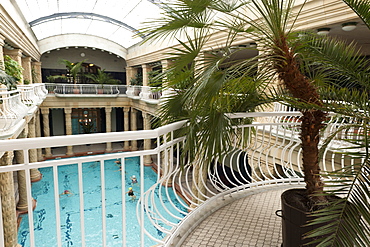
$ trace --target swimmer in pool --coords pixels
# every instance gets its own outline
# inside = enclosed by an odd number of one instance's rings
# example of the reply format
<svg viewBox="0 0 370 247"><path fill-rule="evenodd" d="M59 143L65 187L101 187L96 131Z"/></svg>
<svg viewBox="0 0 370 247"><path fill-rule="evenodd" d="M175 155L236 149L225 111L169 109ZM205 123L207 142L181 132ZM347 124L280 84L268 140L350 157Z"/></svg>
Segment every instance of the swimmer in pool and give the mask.
<svg viewBox="0 0 370 247"><path fill-rule="evenodd" d="M131 179L132 186L133 185L138 183L137 179L135 175L131 176L130 180Z"/></svg>
<svg viewBox="0 0 370 247"><path fill-rule="evenodd" d="M134 196L134 191L133 191L131 186L127 192L125 192L129 195L127 196L130 196L132 201L134 201L136 198L135 194Z"/></svg>
<svg viewBox="0 0 370 247"><path fill-rule="evenodd" d="M68 197L73 195L73 193L72 193L68 190L64 190L64 192L60 194L60 196L65 195L69 196Z"/></svg>

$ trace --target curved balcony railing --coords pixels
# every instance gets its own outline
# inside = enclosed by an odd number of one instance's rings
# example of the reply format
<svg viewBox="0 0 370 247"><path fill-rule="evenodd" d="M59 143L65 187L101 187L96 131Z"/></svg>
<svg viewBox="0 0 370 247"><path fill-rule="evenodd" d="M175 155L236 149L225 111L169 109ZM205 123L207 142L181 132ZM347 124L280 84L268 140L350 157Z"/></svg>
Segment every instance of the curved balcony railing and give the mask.
<svg viewBox="0 0 370 247"><path fill-rule="evenodd" d="M111 85L89 84L69 84L49 83L45 83L46 88L49 94L54 94L60 97L73 97L71 96L81 97L84 95L108 96L115 97L121 95L125 95L130 98L143 100L152 103L158 103L158 101L162 95L161 91L155 87L144 86L130 85Z"/></svg>
<svg viewBox="0 0 370 247"><path fill-rule="evenodd" d="M18 90L13 90L11 91L0 91L0 133L3 133L9 130L18 123L26 116L28 111L28 107L23 103L22 98L22 93Z"/></svg>
<svg viewBox="0 0 370 247"><path fill-rule="evenodd" d="M29 148L39 149L52 147L57 148L90 144L144 140L150 140L157 145L153 149L145 150L53 160L0 167L0 172L6 172L50 167L56 174L59 167L75 163L78 180L74 182L77 187L75 195L79 209L74 220L82 227L73 229L81 232L75 241L86 247L87 238L84 231L85 214L84 187L84 171L81 166L86 162L97 162L100 167L100 182L96 186L102 190L93 199L100 209L101 222L93 229L102 236L102 246L112 246L107 238L106 199L104 168L107 160L118 159L122 161L121 172L122 182L113 186L120 189L118 197L122 206L119 219L114 221L114 227L122 230L117 236L120 241L118 246L131 246L126 241L127 232L125 203L128 179L125 175L125 159L132 157L139 157L140 168L137 176L140 183L140 189L137 189L138 200L136 210L138 222L137 233L140 237L140 246L173 246L184 234L186 227L192 225L199 216L202 209L209 211L235 195L246 193L252 189L270 185L302 184L301 155L300 140L297 135L300 125L298 112L267 112L263 113L250 113L230 114L230 118L239 124L234 126L233 144L229 152L220 159L215 158L211 164L194 163L188 164L185 153L181 153L187 136L179 136L179 130L186 122L175 123L152 130L66 136L48 137L0 141L0 152L23 150L26 162ZM339 132L334 140L328 145L320 162L322 171L330 171L344 166L351 161L341 152L336 152L338 146L352 148L344 136L360 130L348 129L343 132ZM61 178L54 174L51 183L54 187L52 199L55 206L55 213L47 216L55 220L57 226L63 225L60 206L61 202L60 194L62 186ZM153 167L157 172L157 182L150 186L145 186L144 157L151 156L155 163ZM33 225L40 220L37 215L29 214L29 222L30 246L42 246L42 238L35 238L36 231ZM331 132L335 129L340 130L348 121L333 116L327 124L326 131ZM62 227L56 227L54 246L62 246ZM28 210L32 211L31 183L27 182ZM30 181L30 173L26 172L26 181ZM38 207L42 207L42 202L38 201Z"/></svg>

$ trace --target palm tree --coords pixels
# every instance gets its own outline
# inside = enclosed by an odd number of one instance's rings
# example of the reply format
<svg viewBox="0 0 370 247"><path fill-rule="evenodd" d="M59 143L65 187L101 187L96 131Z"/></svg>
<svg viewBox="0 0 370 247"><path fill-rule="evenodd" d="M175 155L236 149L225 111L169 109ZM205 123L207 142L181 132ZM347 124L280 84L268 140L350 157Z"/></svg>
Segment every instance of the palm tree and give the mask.
<svg viewBox="0 0 370 247"><path fill-rule="evenodd" d="M359 58L359 54L354 45L347 45L340 41L318 36L307 31L300 35L294 30L294 24L301 9L294 7L294 0L258 0L242 1L202 0L178 0L169 5L164 5L165 16L147 28L151 40L165 37L178 38L180 46L172 53L174 64L166 73L168 87L176 88L176 94L170 97L160 110L161 117L165 122L186 119L190 122L186 129L187 135L185 151L189 153L188 158L192 161L196 160L200 163L209 163L215 157L227 152L231 145L232 121L224 114L229 112L250 111L276 100L287 99L302 112L300 137L302 150L304 178L306 185L306 195L313 208L322 204L329 205L320 173L319 158L320 131L323 129L327 110L347 114L350 110L338 104L327 104L323 99L358 101L356 105L363 109L363 99L368 99L368 91L363 90L361 96L355 87L347 88L337 84L330 75L335 75L362 88L368 89L369 71L366 60ZM339 238L346 239L351 232L349 239L370 245L366 235L358 235L358 232L342 231L340 225L353 223L341 214L337 214L334 219L342 219L330 230L331 238L324 243L335 246ZM243 38L257 40L259 55L238 61L230 59L234 53L235 42ZM369 13L369 0L345 0L365 22ZM228 39L218 48L208 47L213 34L223 32ZM355 219L358 212L369 222L369 210L353 210ZM270 88L277 80L281 88L277 91ZM341 213L352 208L339 204L342 208ZM316 235L328 234L328 229L321 230ZM365 113L361 111L362 120L370 119ZM368 233L366 222L360 226ZM322 221L327 221L327 217L320 217ZM185 36L185 40L180 40L181 35ZM217 15L225 18L213 18ZM360 174L364 169L356 170ZM361 11L354 6L360 6ZM368 161L366 153L364 160ZM350 117L354 114L353 108ZM357 225L354 229L359 230Z"/></svg>
<svg viewBox="0 0 370 247"><path fill-rule="evenodd" d="M118 84L119 80L112 78L112 76L108 73L106 73L104 69L102 70L98 69L97 72L97 74L87 74L84 76L90 79L95 83L102 84L100 85L107 84Z"/></svg>
<svg viewBox="0 0 370 247"><path fill-rule="evenodd" d="M77 83L77 79L79 74L81 74L83 66L83 64L85 61L85 60L75 63L69 61L65 59L62 59L61 62L63 64L67 67L69 73L72 78L72 83L75 84Z"/></svg>

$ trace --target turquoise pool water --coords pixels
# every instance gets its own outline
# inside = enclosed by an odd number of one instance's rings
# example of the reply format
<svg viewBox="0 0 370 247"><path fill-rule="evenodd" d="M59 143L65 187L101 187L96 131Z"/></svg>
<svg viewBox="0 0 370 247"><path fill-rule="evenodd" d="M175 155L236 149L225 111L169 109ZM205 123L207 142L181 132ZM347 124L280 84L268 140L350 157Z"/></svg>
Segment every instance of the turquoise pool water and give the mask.
<svg viewBox="0 0 370 247"><path fill-rule="evenodd" d="M115 160L108 160L104 162L106 202L106 232L107 246L122 246L123 237L125 237L127 246L133 247L140 246L140 228L137 222L136 211L137 201L132 201L130 197L126 194L124 199L126 203L125 209L126 213L126 236L122 235L122 218L121 173ZM71 195L60 195L61 232L62 245L70 247L81 246L79 193L77 164L58 167L59 194L66 190L71 191ZM32 184L32 197L37 200L37 206L33 213L35 236L35 246L40 247L57 246L54 194L53 168L42 168L43 180ZM100 175L100 162L95 162L83 163L84 213L85 235L86 246L90 247L102 246L102 213ZM132 186L136 196L140 197L139 157L125 158L125 182L126 190ZM30 246L29 237L28 216L23 214L18 236L18 242L25 247ZM149 167L144 167L144 191L150 188L157 181L157 174ZM146 220L145 222L146 228L153 236L160 239L166 235L159 231ZM155 200L159 201L159 194L161 192L164 203L168 203L165 193L157 190L155 194ZM157 243L145 236L144 246L151 246ZM139 184L131 184L131 175L136 175ZM171 190L170 195L177 206L182 208ZM161 213L171 220L171 217L161 208ZM170 210L174 214L183 217L177 210ZM178 222L173 217L171 222Z"/></svg>

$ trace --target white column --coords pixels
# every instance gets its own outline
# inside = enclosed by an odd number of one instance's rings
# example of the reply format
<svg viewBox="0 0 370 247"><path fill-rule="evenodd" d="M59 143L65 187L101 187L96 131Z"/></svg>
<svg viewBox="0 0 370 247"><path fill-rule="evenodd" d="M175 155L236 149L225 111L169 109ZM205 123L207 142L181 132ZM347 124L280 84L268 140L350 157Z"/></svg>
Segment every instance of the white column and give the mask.
<svg viewBox="0 0 370 247"><path fill-rule="evenodd" d="M2 172L0 175L0 196L1 200L0 202L2 206L2 212L1 216L3 221L3 228L0 230L3 231L4 239L4 247L13 247L17 246L17 221L16 210L14 186L13 172ZM0 160L0 165L5 166L12 165L13 157L13 152L8 151L3 154Z"/></svg>
<svg viewBox="0 0 370 247"><path fill-rule="evenodd" d="M112 108L110 107L105 107L106 119L106 133L112 132L111 131L111 114ZM112 144L111 142L107 142L106 145L106 152L111 152L112 150Z"/></svg>
<svg viewBox="0 0 370 247"><path fill-rule="evenodd" d="M72 119L71 121L72 108L64 108L65 118L66 135L72 135ZM73 146L67 146L67 151L66 155L71 156L74 154L73 151Z"/></svg>
<svg viewBox="0 0 370 247"><path fill-rule="evenodd" d="M124 117L124 131L128 131L130 130L129 121L129 117L130 107L123 107ZM125 150L129 150L130 146L129 148L129 141L124 141L124 145L123 149Z"/></svg>
<svg viewBox="0 0 370 247"><path fill-rule="evenodd" d="M26 173L24 170L20 170L17 172L18 186L19 200L17 204L17 210L21 213L27 213L28 211L27 191L26 178ZM18 150L14 152L16 163L20 164L24 163L24 151L22 150ZM21 133L18 137L19 138L27 138L28 132L28 128L26 127Z"/></svg>
<svg viewBox="0 0 370 247"><path fill-rule="evenodd" d="M35 115L36 119L35 117L35 125L36 137L41 137L41 130L40 117L40 113L38 110ZM38 161L39 161L43 160L42 149L40 148L38 149L37 150L37 157Z"/></svg>
<svg viewBox="0 0 370 247"><path fill-rule="evenodd" d="M4 50L3 46L5 45L5 37L0 34L0 69L4 69L5 68L4 63L4 53L3 49Z"/></svg>
<svg viewBox="0 0 370 247"><path fill-rule="evenodd" d="M43 121L43 132L45 137L49 137L50 135L49 117L49 108L41 108L42 117ZM52 148L48 147L46 148L45 149L45 157L51 157L52 155L51 149Z"/></svg>
<svg viewBox="0 0 370 247"><path fill-rule="evenodd" d="M36 126L35 128L36 122L36 116L33 116L29 122L28 125L28 138L35 138L36 136ZM31 169L30 171L31 177L31 181L34 182L41 180L42 176L38 169ZM37 149L29 149L29 162L31 163L38 162L37 151Z"/></svg>
<svg viewBox="0 0 370 247"><path fill-rule="evenodd" d="M144 64L142 65L143 77L143 86L149 86L149 74L147 74L151 71L152 71L151 65L150 67L148 64Z"/></svg>
<svg viewBox="0 0 370 247"><path fill-rule="evenodd" d="M21 60L21 65L23 69L23 82L28 81L29 84L33 83L32 80L32 76L31 61L31 57L22 57Z"/></svg>
<svg viewBox="0 0 370 247"><path fill-rule="evenodd" d="M22 50L18 49L15 49L11 50L2 50L4 51L4 55L7 55L12 59L17 62L18 62L19 65L22 66ZM22 77L19 83L20 84L22 85L23 83L23 77Z"/></svg>
<svg viewBox="0 0 370 247"><path fill-rule="evenodd" d="M133 108L131 108L131 129L132 131L136 131L137 129L137 110ZM137 146L137 142L136 140L132 140L131 143L131 150L134 151L138 150Z"/></svg>
<svg viewBox="0 0 370 247"><path fill-rule="evenodd" d="M143 112L143 124L144 130L150 130L151 128L151 115ZM148 150L151 149L151 139L144 139L144 150ZM144 163L145 165L149 165L152 164L152 160L150 155L146 155L145 157L144 155Z"/></svg>
<svg viewBox="0 0 370 247"><path fill-rule="evenodd" d="M42 83L42 78L41 74L42 76L41 69L41 62L31 62L31 66L34 74L33 75L32 79L33 79L32 83Z"/></svg>
<svg viewBox="0 0 370 247"><path fill-rule="evenodd" d="M131 85L131 84L130 80L135 77L136 72L137 70L135 68L131 67L126 67L126 83L127 85Z"/></svg>

